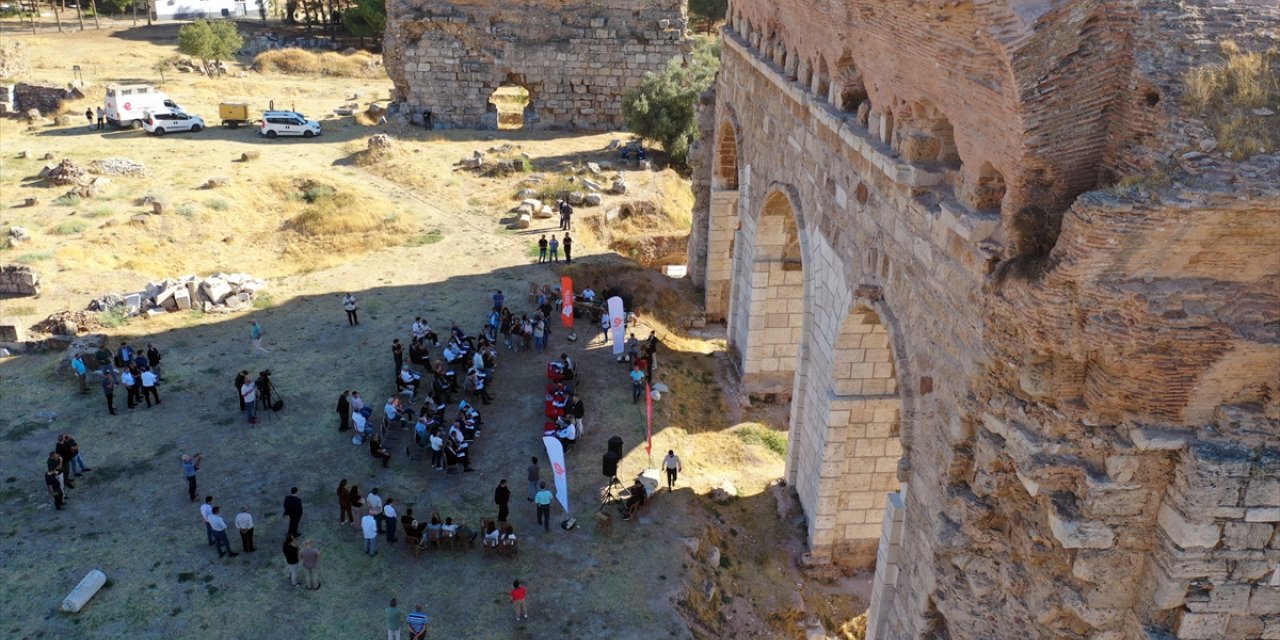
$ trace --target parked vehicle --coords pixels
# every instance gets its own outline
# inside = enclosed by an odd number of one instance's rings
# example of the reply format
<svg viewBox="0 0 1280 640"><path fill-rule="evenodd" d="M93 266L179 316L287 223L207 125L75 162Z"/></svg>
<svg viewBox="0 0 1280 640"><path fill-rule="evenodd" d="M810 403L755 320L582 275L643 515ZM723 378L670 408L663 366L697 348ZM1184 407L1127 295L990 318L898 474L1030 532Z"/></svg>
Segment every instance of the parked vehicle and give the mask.
<svg viewBox="0 0 1280 640"><path fill-rule="evenodd" d="M301 136L307 138L321 135L321 125L316 121L307 119L300 113L289 111L265 111L261 121L260 135L272 138L279 136Z"/></svg>
<svg viewBox="0 0 1280 640"><path fill-rule="evenodd" d="M107 122L115 126L137 128L143 127L143 114L148 111L180 110L180 107L165 94L148 85L108 85L104 105Z"/></svg>
<svg viewBox="0 0 1280 640"><path fill-rule="evenodd" d="M249 106L247 102L224 102L219 104L219 116L221 120L221 126L228 128L236 128L250 123Z"/></svg>
<svg viewBox="0 0 1280 640"><path fill-rule="evenodd" d="M153 112L145 112L143 119L143 127L147 132L158 136L162 136L169 132L186 131L198 132L205 127L205 121L201 117L188 114L177 109Z"/></svg>

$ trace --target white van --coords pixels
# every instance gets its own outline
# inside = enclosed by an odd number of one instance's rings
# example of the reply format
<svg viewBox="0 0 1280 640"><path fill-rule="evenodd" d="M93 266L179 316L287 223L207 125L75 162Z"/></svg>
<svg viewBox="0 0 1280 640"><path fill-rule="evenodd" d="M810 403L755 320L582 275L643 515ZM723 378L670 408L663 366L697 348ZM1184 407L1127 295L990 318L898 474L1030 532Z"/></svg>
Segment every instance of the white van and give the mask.
<svg viewBox="0 0 1280 640"><path fill-rule="evenodd" d="M300 136L309 138L321 135L321 125L316 121L307 119L302 114L291 111L267 111L263 114L259 134L271 138L279 136Z"/></svg>
<svg viewBox="0 0 1280 640"><path fill-rule="evenodd" d="M181 109L165 94L148 85L108 85L104 105L107 121L113 125L123 127L142 128L145 112L157 112Z"/></svg>

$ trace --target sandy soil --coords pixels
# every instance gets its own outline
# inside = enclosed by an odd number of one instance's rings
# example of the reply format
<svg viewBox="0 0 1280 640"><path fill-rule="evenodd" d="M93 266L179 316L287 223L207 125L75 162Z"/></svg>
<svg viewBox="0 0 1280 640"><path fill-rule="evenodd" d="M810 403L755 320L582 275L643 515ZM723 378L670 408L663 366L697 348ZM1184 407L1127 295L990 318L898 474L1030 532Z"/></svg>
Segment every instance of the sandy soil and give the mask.
<svg viewBox="0 0 1280 640"><path fill-rule="evenodd" d="M211 130L156 139L136 133L0 121L3 222L28 227L34 240L0 253L0 261L32 263L45 277L40 298L1 301L0 314L35 320L112 290L136 290L149 279L192 272L243 271L270 278L269 297L242 315L174 314L110 329L111 344L155 342L166 354L162 405L106 415L100 391L80 396L59 369L62 353L0 360L5 415L1 416L0 635L16 637L344 638L378 634L386 599L425 604L434 622L433 637L514 638L791 637L808 616L834 630L866 609L853 583L804 577L794 566L803 535L797 512L771 483L783 474L782 456L746 433L785 421L784 413L745 411L722 398L723 341L712 331L693 335L674 324L696 299L687 285L638 269L597 242L586 211L574 221L581 265L533 265L528 247L550 224L517 233L504 226L520 178L484 179L452 169L457 159L508 141L529 153L537 171L550 176L564 164L609 157L601 149L615 136L505 132L493 141L484 133L393 129L397 154L379 167L357 162L366 137L381 130L346 119L325 120L326 134L318 140L261 141L251 130ZM337 431L333 406L340 391L352 387L379 404L392 390L390 340L406 338L414 316L477 330L495 288L503 289L513 310L528 311L528 284L553 283L562 271L585 283L621 285L638 294L642 338L652 327L665 341L657 377L673 388L657 406L652 458L644 451L644 405L632 405L625 370L587 327L572 344L557 327L548 355L501 352L495 404L486 408L475 473L443 476L399 452L387 471ZM493 514L492 490L500 478L510 478L515 494L511 518L524 547L516 559L484 557L480 550L429 551L419 560L386 545L376 559L361 555L358 530L338 525L333 489L341 477L389 496L419 515L435 510L473 522ZM568 460L573 512L585 526L573 531L540 531L521 490L524 463L539 455L544 361L564 350L586 375L587 434ZM60 82L78 60L101 82L149 75L153 61L174 54L171 27L28 38L34 76ZM321 114L353 94L385 96L388 82L262 75L219 80L171 75L166 90L193 111L215 120L217 99L234 94ZM681 453L686 470L675 493L663 493L637 522L615 522L610 537L593 528L605 441L615 433L625 440L623 479L657 463L668 448ZM286 190L296 177L320 179L354 195L393 229L303 238L288 228L302 206ZM108 198L63 207L50 202L61 193L30 181L41 161L14 159L18 150L87 162L109 156L126 156L149 167L145 176L115 178ZM212 493L228 517L247 504L258 521L259 552L220 562L206 544L197 508L187 501L178 456L204 451L200 493ZM288 586L280 546L285 526L278 509L289 487L298 485L307 508L301 529L321 549L324 586L314 593ZM42 486L42 461L59 431L76 434L90 466L65 511L56 513ZM230 379L240 369L272 369L287 408L250 429L237 413ZM110 584L79 616L56 611L61 599L89 568L107 573ZM636 196L678 201L667 173L626 171ZM516 577L529 584L532 616L526 624L513 622L505 592ZM133 199L148 192L189 211L132 220L143 211ZM349 290L360 300L362 325L348 328L338 301ZM264 324L268 355L249 353L248 320ZM718 505L707 494L730 481L739 496ZM211 191L198 188L212 175L231 177L232 186ZM68 218L87 221L80 232L55 232ZM705 565L712 543L722 550L718 567ZM12 208L31 193L41 198L38 207ZM253 162L232 162L247 150L262 152ZM701 541L691 555L684 538Z"/></svg>

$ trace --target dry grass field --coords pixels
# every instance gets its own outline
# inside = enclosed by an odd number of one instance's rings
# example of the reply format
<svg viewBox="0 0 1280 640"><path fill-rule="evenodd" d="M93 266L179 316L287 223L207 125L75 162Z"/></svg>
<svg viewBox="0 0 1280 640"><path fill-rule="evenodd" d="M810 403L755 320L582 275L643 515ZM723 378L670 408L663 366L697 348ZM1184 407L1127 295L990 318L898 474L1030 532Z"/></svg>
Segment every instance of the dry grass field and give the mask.
<svg viewBox="0 0 1280 640"><path fill-rule="evenodd" d="M313 140L260 138L254 129L210 129L155 138L136 131L89 131L80 112L99 103L107 82L159 80L152 65L175 55L176 26L150 28L23 37L32 81L66 82L78 63L92 84L86 99L67 105L72 124L0 120L0 229L22 225L32 240L0 250L0 263L28 263L41 273L45 289L40 297L0 300L0 313L33 324L55 310L79 309L104 292L139 290L148 280L221 271L245 271L270 282L253 310L235 314L177 313L107 329L112 344L153 342L165 352L161 406L128 410L107 416L99 390L79 396L55 352L0 359L0 636L16 638L378 638L387 599L426 606L437 638L804 637L797 622L812 617L843 637L856 637L865 579L805 576L794 565L804 539L799 515L771 485L783 472L783 411L743 408L721 392L724 340L682 329L679 320L694 309L695 292L613 250L645 252L645 236L675 236L688 225L689 185L672 171L612 170L599 181L625 177L631 190L574 216L575 265L536 265L529 249L540 234L560 233L549 219L523 231L508 228L516 191L535 174L548 186L567 179L566 167L613 158L604 147L619 135L536 132L431 131L327 115L344 102L385 100L391 85L385 78L257 72L243 59L222 79L167 72L164 92L214 125L219 100L235 98L299 110L322 121L325 135ZM620 286L636 295L642 337L653 329L664 341L656 377L673 390L655 405L653 456L645 455L643 405L632 405L626 372L588 326L570 343L557 326L547 355L501 351L493 405L485 408L475 473L443 475L397 451L388 470L336 431L335 400L342 389L356 389L379 406L392 391L390 345L421 314L441 330L454 320L474 333L495 289L503 289L512 310L529 311L528 284L553 284L563 272L582 284ZM502 477L513 485L512 518L523 548L516 558L487 557L479 550L429 550L419 560L384 540L376 559L361 554L358 530L338 525L333 489L341 478L381 491L420 516L433 510L475 523L494 514L491 491ZM568 458L573 513L584 526L572 531L537 529L521 480L529 455L544 457L540 440L545 361L563 350L578 360L588 409L586 436ZM633 522L615 521L611 536L595 530L601 455L615 433L626 441L620 476L628 479L675 448L686 464L681 483ZM206 454L199 484L230 516L247 504L257 519L258 552L220 561L206 543L197 508L187 498L178 457L198 450ZM36 178L46 153L84 166L107 157L125 157L147 167L140 176L114 176L102 195L74 200ZM320 591L290 588L280 547L285 527L279 507L290 486L297 486L307 508L301 529L322 550ZM56 513L42 485L43 460L59 432L75 433L92 470L79 480L66 509ZM241 369L271 369L287 407L250 429L237 412L230 379ZM488 179L454 167L457 160L506 143L527 154L533 171ZM103 569L110 583L79 615L60 613L59 602L91 568ZM513 621L506 594L514 578L530 589L530 620ZM635 201L653 202L652 219L604 220L604 210ZM361 325L348 327L339 304L344 291L360 301ZM268 354L252 355L247 334L250 319L262 322ZM369 135L390 134L394 150L375 158L364 153ZM730 482L739 496L717 504L707 494ZM717 567L705 564L711 543L722 551ZM148 196L165 204L162 214L149 213ZM209 178L227 178L226 186L203 188ZM695 555L681 539L701 541Z"/></svg>

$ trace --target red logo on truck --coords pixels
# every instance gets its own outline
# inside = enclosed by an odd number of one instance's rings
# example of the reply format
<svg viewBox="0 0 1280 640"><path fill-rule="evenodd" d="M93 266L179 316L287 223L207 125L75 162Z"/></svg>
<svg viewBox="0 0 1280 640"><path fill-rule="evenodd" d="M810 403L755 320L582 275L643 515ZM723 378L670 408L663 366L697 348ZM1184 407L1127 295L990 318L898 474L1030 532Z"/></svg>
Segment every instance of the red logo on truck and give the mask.
<svg viewBox="0 0 1280 640"><path fill-rule="evenodd" d="M130 111L131 109L131 103L127 102L125 103L124 103L123 107L125 111Z"/></svg>

